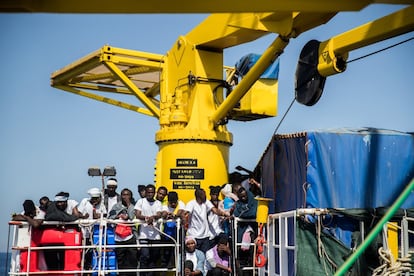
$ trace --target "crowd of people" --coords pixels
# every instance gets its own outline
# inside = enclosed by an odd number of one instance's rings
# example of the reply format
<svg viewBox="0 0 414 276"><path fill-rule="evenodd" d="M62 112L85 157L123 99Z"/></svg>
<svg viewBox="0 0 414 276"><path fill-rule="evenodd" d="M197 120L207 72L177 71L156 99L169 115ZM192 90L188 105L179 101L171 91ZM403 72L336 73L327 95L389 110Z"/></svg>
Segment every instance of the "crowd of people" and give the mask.
<svg viewBox="0 0 414 276"><path fill-rule="evenodd" d="M232 275L235 268L240 269L253 265L253 249L250 245L257 235L256 211L258 202L253 198L257 195L259 184L252 179L247 182L251 184L246 188L241 182L234 181L230 184L209 187L209 200L205 190L200 188L194 190L194 198L186 204L180 200L177 191L170 191L163 186L157 188L153 185L138 185L138 200L134 199L133 192L126 187L117 194L118 184L117 179L109 178L104 192L97 188L92 188L88 190L89 197L83 199L79 202L69 198L69 192L60 192L56 194L53 201L46 196L40 198L38 207L32 200L25 200L23 204L24 211L20 214L13 215L13 220L25 220L33 227L39 227L43 221L60 221L67 222L83 219L96 219L103 218L112 219L118 222L114 228L116 245L120 245L115 248L118 269L147 269L139 275L163 275L150 270L161 268L175 268L176 262L174 246L162 247L158 244L172 244L178 239L183 241L185 251L181 258L184 267L177 266L184 276L203 275L211 276L218 275ZM232 236L231 223L233 217L243 218L237 225L238 229L236 238ZM86 254L84 268L91 269L91 254ZM84 232L84 237L89 245L91 242L90 233ZM117 275L136 275L136 272L121 272ZM181 223L182 233L177 233L177 223ZM236 275L250 274L251 271L241 271ZM239 247L233 247L231 243L236 242L243 245ZM141 222L131 226L130 222L134 219ZM234 258L234 250L237 250L237 258Z"/></svg>

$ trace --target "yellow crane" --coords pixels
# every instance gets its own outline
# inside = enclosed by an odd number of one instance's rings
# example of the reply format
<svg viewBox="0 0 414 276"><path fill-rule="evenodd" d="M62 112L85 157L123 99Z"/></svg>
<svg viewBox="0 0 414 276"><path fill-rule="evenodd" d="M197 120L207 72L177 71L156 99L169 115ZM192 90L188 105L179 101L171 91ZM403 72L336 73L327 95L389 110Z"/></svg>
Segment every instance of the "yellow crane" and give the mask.
<svg viewBox="0 0 414 276"><path fill-rule="evenodd" d="M159 128L155 136L155 141L159 148L155 166L155 184L180 191L180 197L185 201L193 197L194 188L225 184L228 180L229 149L234 139L225 124L229 120L251 121L277 115L277 78L260 78L265 70L275 63L291 40L309 30L326 23L340 11L357 11L375 3L407 4L400 10L322 42L312 42L304 48L304 58L315 57L306 66L298 65L298 70L308 73L305 77L298 72L296 99L306 105L314 105L322 94L325 77L345 71L349 51L414 30L414 10L413 1L260 1L219 1L194 3L189 1L84 1L31 1L27 0L13 1L6 0L0 3L0 12L106 13L190 13L209 12L213 13L187 34L179 37L166 54L151 53L119 48L107 45L52 74L51 83L53 87L153 117L158 120ZM225 66L223 62L224 49L255 40L269 33L277 34L276 38L261 55L250 70L242 76L237 68ZM113 94L131 96L138 100L138 104L111 98Z"/></svg>
<svg viewBox="0 0 414 276"><path fill-rule="evenodd" d="M0 4L0 12L107 13L214 13L187 34L179 37L166 54L142 52L105 45L94 52L52 74L50 83L56 88L153 117L158 120L159 127L154 140L159 147L155 167L155 184L180 191L180 198L186 201L193 197L194 188L225 184L228 180L229 149L233 141L232 135L227 129L226 124L228 120L248 121L277 116L277 78L262 78L264 71L275 63L290 41L305 32L328 22L339 12L361 10L368 6L381 3L406 5L401 10L370 22L324 41L310 41L303 49L297 69L296 100L304 105L314 105L321 97L325 81L328 76L345 71L349 52L414 30L414 1L325 0L257 1L238 0L220 1L216 0L196 2L185 0L174 1L98 0L85 1L43 0L3 0ZM223 59L225 49L255 40L270 33L278 34L276 38L247 72L241 75L239 68L224 66ZM139 101L139 105L109 97L114 94L131 96ZM391 237L394 243L391 247L394 256L398 256L398 237Z"/></svg>

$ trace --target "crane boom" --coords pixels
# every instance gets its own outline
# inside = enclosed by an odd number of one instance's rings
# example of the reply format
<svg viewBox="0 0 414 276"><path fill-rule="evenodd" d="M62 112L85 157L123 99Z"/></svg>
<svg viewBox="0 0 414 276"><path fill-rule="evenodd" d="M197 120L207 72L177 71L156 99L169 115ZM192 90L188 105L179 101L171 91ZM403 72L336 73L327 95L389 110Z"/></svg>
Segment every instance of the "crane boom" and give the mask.
<svg viewBox="0 0 414 276"><path fill-rule="evenodd" d="M247 12L266 12L289 11L307 11L311 12L318 11L326 12L355 11L360 10L370 4L378 2L398 4L411 3L413 2L405 0L376 1L364 0L350 0L346 1L338 0L317 0L313 1L301 0L295 0L287 1L279 0L273 1L263 0L259 0L252 2L248 0L231 0L225 1L217 0L203 1L179 0L173 1L157 0L147 1L125 0L121 1L107 0L74 0L70 1L62 0L2 0L0 4L0 12L31 12L54 13L121 13L125 14L138 13L215 13L230 12L234 13Z"/></svg>

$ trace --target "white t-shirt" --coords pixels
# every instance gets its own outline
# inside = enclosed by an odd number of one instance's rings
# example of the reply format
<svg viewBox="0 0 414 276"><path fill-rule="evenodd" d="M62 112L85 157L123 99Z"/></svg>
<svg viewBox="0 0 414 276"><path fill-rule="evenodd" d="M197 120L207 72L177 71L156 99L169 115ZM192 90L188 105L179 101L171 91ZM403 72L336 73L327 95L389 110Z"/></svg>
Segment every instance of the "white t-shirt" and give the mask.
<svg viewBox="0 0 414 276"><path fill-rule="evenodd" d="M195 251L191 253L187 252L186 251L186 256L185 260L188 260L192 262L193 264L194 271L196 270L198 262L197 257Z"/></svg>
<svg viewBox="0 0 414 276"><path fill-rule="evenodd" d="M140 198L135 205L134 209L140 211L142 216L153 216L162 211L162 205L160 201L156 200L152 201L154 202L150 202L145 198ZM146 223L141 224L140 227L139 239L145 239L158 240L160 239L160 235L158 230L154 229L156 226L159 230L159 226L155 220L152 225L149 225Z"/></svg>
<svg viewBox="0 0 414 276"><path fill-rule="evenodd" d="M208 217L210 233L210 239L213 239L221 233L224 232L222 227L221 224L221 219L218 215L214 213L210 210L208 213Z"/></svg>
<svg viewBox="0 0 414 276"><path fill-rule="evenodd" d="M65 210L66 213L71 215L73 214L73 210L77 205L78 207L78 203L77 201L72 199L68 199L67 202L67 206Z"/></svg>
<svg viewBox="0 0 414 276"><path fill-rule="evenodd" d="M109 211L113 209L112 208L117 202L118 197L116 195L113 197L108 197L108 209Z"/></svg>
<svg viewBox="0 0 414 276"><path fill-rule="evenodd" d="M45 215L46 213L37 206L35 206L36 214L34 218L32 219L45 219ZM23 215L26 213L23 211L19 214Z"/></svg>
<svg viewBox="0 0 414 276"><path fill-rule="evenodd" d="M46 212L42 210L38 209L36 216L35 215L34 219L45 219Z"/></svg>
<svg viewBox="0 0 414 276"><path fill-rule="evenodd" d="M190 216L189 227L187 231L187 235L200 239L205 238L210 236L209 224L207 214L214 206L209 200L204 203L200 204L194 199L187 203L185 210L189 212L191 217Z"/></svg>
<svg viewBox="0 0 414 276"><path fill-rule="evenodd" d="M185 205L183 201L179 200L177 205L175 209L171 208L168 204L166 205L162 205L162 211L168 211L166 212L177 214L178 210L185 210Z"/></svg>
<svg viewBox="0 0 414 276"><path fill-rule="evenodd" d="M93 206L90 202L90 200L89 198L85 198L79 203L78 207L78 211L84 215L87 213L89 214L88 220L89 219L93 219L93 211L94 207ZM102 204L102 200L95 208L95 212L99 214L101 213L101 206L102 208L102 213L105 214L107 213L105 206Z"/></svg>

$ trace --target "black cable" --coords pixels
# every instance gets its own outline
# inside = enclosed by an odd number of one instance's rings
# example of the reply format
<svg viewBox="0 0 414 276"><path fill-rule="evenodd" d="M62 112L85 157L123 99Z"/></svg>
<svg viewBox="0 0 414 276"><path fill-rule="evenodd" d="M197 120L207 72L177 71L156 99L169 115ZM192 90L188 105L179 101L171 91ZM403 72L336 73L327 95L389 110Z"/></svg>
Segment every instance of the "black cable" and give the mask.
<svg viewBox="0 0 414 276"><path fill-rule="evenodd" d="M412 37L405 40L392 45L376 51L360 57L354 59L347 62L348 63L350 63L367 57L378 53L389 49L399 45L407 42L414 39L414 37Z"/></svg>
<svg viewBox="0 0 414 276"><path fill-rule="evenodd" d="M276 128L273 134L274 135L275 135L279 128L281 124L285 118L288 112L289 112L295 101L295 99L294 97L291 103L283 116Z"/></svg>

